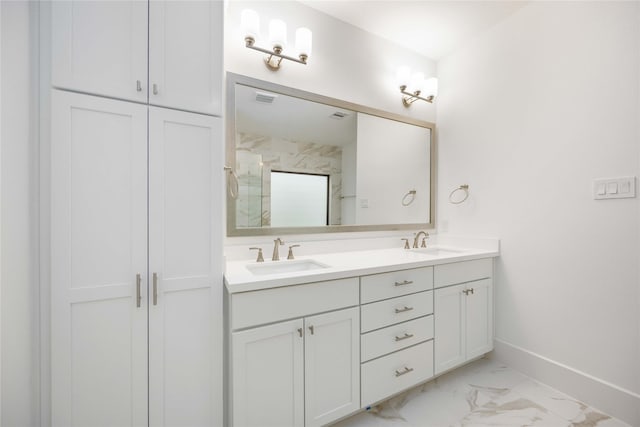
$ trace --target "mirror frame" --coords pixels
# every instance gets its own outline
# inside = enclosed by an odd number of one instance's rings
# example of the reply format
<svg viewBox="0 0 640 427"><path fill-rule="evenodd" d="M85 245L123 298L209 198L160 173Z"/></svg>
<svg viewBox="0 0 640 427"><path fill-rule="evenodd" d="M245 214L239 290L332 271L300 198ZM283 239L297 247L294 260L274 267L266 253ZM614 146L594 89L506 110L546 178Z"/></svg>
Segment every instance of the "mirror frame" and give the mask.
<svg viewBox="0 0 640 427"><path fill-rule="evenodd" d="M399 224L351 225L336 225L301 227L271 227L259 228L255 227L243 228L236 228L236 200L230 197L228 187L229 175L225 172L226 213L227 237L278 235L352 232L385 231L425 229L435 229L436 201L437 151L435 124L353 103L261 80L238 74L226 72L226 128L225 133L226 147L225 165L236 169L236 150L235 137L236 133L235 90L235 85L239 84L253 87L259 89L354 111L430 129L431 133L430 150L430 221L425 223Z"/></svg>

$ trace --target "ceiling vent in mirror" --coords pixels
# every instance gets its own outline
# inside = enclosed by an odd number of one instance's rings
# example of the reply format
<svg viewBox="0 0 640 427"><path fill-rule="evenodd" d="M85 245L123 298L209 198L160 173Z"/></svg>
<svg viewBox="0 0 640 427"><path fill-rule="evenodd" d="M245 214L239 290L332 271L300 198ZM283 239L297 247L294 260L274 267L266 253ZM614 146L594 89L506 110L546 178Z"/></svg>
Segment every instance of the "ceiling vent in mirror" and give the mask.
<svg viewBox="0 0 640 427"><path fill-rule="evenodd" d="M337 111L328 117L335 119L340 120L348 116L349 114L344 112L338 111Z"/></svg>
<svg viewBox="0 0 640 427"><path fill-rule="evenodd" d="M277 95L269 93L261 92L257 92L254 94L256 94L255 98L256 102L264 103L269 104L273 103Z"/></svg>

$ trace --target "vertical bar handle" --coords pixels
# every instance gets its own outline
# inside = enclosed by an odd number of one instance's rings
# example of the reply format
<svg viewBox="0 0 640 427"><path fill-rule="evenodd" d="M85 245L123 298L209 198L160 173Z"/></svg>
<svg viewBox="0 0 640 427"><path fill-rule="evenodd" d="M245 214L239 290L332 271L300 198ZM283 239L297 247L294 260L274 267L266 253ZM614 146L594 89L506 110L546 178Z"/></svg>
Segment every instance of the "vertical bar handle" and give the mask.
<svg viewBox="0 0 640 427"><path fill-rule="evenodd" d="M309 326L309 328L311 335L314 335L314 326Z"/></svg>
<svg viewBox="0 0 640 427"><path fill-rule="evenodd" d="M136 90L139 92L143 91L142 90L141 82L142 81L138 80L136 82Z"/></svg>
<svg viewBox="0 0 640 427"><path fill-rule="evenodd" d="M136 304L137 308L141 308L141 302L142 298L141 293L141 276L138 272L138 274L136 274Z"/></svg>
<svg viewBox="0 0 640 427"><path fill-rule="evenodd" d="M303 330L302 328L298 328L297 330L300 337L304 336L303 335Z"/></svg>
<svg viewBox="0 0 640 427"><path fill-rule="evenodd" d="M154 83L153 86L153 93L154 95L158 95L158 85Z"/></svg>
<svg viewBox="0 0 640 427"><path fill-rule="evenodd" d="M154 272L153 275L153 304L154 306L157 305L157 299L158 295L157 288L158 276L156 272Z"/></svg>

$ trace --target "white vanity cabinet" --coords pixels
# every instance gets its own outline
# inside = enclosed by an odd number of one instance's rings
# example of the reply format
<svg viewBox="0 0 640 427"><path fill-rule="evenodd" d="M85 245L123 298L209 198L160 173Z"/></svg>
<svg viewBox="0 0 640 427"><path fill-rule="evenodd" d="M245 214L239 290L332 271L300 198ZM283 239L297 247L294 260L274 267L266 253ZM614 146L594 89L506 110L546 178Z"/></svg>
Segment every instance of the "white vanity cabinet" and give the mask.
<svg viewBox="0 0 640 427"><path fill-rule="evenodd" d="M155 0L105 1L66 0L52 2L52 83L55 87L122 99L221 116L222 44L223 1L169 1Z"/></svg>
<svg viewBox="0 0 640 427"><path fill-rule="evenodd" d="M434 266L434 285L435 349L434 353L435 363L435 374L440 374L493 350L493 327L492 262L490 258Z"/></svg>
<svg viewBox="0 0 640 427"><path fill-rule="evenodd" d="M360 317L358 305L358 279L346 279L236 294L231 295L229 303L233 328L250 327L243 330L235 330L230 334L231 346L231 383L232 425L238 427L322 426L358 410L360 406ZM283 321L281 319L305 314L306 316ZM264 326L256 326L256 322L263 323L275 322Z"/></svg>
<svg viewBox="0 0 640 427"><path fill-rule="evenodd" d="M412 386L425 381L433 376L433 267L416 268L360 277L361 301L366 303L361 306L362 390L362 407L366 407Z"/></svg>
<svg viewBox="0 0 640 427"><path fill-rule="evenodd" d="M491 351L493 347L493 319L492 288L493 260L490 256L457 262L426 260L423 266L413 263L409 269L400 262L383 267L374 263L370 269L360 267L360 277L347 277L355 272L345 268L340 274L347 278L273 287L274 282L253 281L244 276L234 284L227 282L228 355L229 387L228 425L235 427L313 427L329 424L429 380L437 375ZM291 284L295 278L287 278Z"/></svg>

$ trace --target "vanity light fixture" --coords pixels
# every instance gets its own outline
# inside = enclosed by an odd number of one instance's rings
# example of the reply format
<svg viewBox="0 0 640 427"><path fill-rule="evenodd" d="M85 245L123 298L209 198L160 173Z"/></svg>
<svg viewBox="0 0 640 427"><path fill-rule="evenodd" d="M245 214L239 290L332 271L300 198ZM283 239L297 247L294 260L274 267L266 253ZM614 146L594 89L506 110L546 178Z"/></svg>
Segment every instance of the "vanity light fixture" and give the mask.
<svg viewBox="0 0 640 427"><path fill-rule="evenodd" d="M433 78L425 79L424 73L418 72L412 74L410 69L407 67L401 67L397 69L396 79L402 95L403 95L402 100L404 107L410 107L416 100L421 100L432 103L436 96L437 98L438 84L437 78Z"/></svg>
<svg viewBox="0 0 640 427"><path fill-rule="evenodd" d="M282 60L285 59L304 64L306 65L311 52L312 44L312 32L307 28L301 27L296 30L295 43L295 50L297 53L297 58L283 53L287 43L287 30L285 21L274 19L269 22L269 43L272 47L269 49L257 46L256 41L259 35L260 25L260 19L258 13L250 9L244 9L241 14L241 27L244 34L245 43L245 47L268 54L269 56L264 60L267 67L276 72L280 67Z"/></svg>

